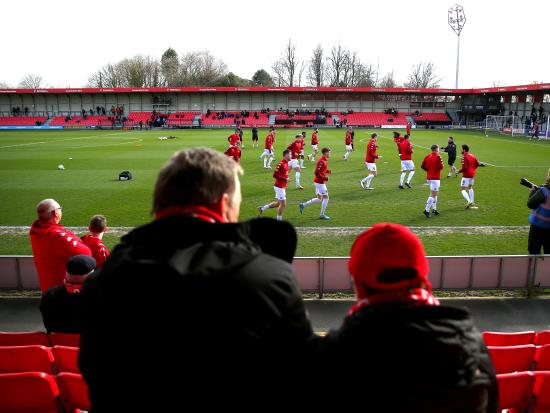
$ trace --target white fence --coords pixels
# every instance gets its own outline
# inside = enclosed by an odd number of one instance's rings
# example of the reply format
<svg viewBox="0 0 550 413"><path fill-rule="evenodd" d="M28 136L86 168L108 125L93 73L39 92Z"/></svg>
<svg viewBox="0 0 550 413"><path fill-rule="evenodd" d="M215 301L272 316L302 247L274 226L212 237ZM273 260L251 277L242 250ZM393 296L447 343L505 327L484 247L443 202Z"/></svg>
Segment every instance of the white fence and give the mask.
<svg viewBox="0 0 550 413"><path fill-rule="evenodd" d="M535 288L550 288L550 255L515 255L513 256L438 256L428 257L430 268L429 278L435 290L518 289L526 289L529 296ZM326 292L353 292L353 286L347 267L348 257L295 257L294 266L298 283L303 292L316 293L321 299ZM38 289L37 275L32 256L0 256L0 289Z"/></svg>

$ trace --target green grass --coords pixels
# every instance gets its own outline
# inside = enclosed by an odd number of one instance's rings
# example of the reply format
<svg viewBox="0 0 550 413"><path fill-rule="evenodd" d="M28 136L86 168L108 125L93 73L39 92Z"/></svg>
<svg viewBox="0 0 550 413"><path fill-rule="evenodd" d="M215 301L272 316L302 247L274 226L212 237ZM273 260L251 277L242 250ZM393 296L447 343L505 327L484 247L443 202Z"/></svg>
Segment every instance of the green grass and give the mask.
<svg viewBox="0 0 550 413"><path fill-rule="evenodd" d="M366 175L363 161L367 137L372 130L356 130L356 150L348 162L342 161L344 130L320 130L321 146L330 146L334 152L329 164L333 172L328 185L331 198L327 211L333 220L326 222L320 221L318 206L307 208L303 217L299 213L297 204L314 196L312 177L314 165L306 160L307 169L301 174L305 191L296 191L291 183L287 191L288 207L284 217L299 227L366 227L381 221L392 221L415 227L436 226L527 226L526 189L518 184L520 178L525 177L537 183L543 180L550 165L550 143L529 143L523 138L496 135L484 136L481 132L453 131L457 145L467 143L480 161L496 165L479 169L475 187L478 210L464 210L464 201L460 193L459 178L443 179L438 208L442 216L427 219L421 214L428 194L424 172L418 168L431 143L445 144L449 130L413 130L412 144L416 146L413 158L418 169L413 181L413 190L397 189L400 165L390 130L379 130L379 151L383 156L378 165L379 175L373 182L374 191L362 191L358 181ZM42 198L53 197L63 205L63 224L69 226L85 226L92 214L104 213L113 227L137 226L149 221L152 189L159 169L174 151L187 147L205 146L224 151L229 130L125 131L81 131L34 131L0 132L0 226L28 226L35 218L35 205ZM526 252L526 229L508 233L466 234L457 229L448 234L421 234L429 255L458 254L497 254ZM256 216L256 207L273 200L273 181L270 171L263 169L258 157L262 149L250 148L250 131L246 131L242 163L245 173L242 179L243 198L241 220ZM298 255L347 255L355 234L332 233L300 234ZM2 234L0 238L0 254L30 253L27 236ZM292 139L297 130L278 130L275 147L278 159L281 152ZM132 171L135 179L129 182L116 181L118 173L126 169ZM175 135L179 139L159 142L158 136ZM106 237L108 246L117 242L117 236ZM57 164L63 164L67 170L57 171ZM274 217L274 209L264 215ZM266 132L261 130L261 141Z"/></svg>

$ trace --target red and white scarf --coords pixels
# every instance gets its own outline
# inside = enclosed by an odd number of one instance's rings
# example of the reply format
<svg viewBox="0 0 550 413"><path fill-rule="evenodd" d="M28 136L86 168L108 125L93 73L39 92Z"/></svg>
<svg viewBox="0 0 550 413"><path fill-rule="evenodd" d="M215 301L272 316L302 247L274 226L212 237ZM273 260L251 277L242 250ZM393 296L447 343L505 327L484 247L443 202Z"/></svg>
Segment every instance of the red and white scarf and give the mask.
<svg viewBox="0 0 550 413"><path fill-rule="evenodd" d="M436 306L440 305L439 301L429 290L422 288L409 289L399 290L376 294L371 295L356 302L348 312L347 316L350 316L363 308L369 306L381 304L395 303L404 304L412 306L421 306L425 305L432 306Z"/></svg>

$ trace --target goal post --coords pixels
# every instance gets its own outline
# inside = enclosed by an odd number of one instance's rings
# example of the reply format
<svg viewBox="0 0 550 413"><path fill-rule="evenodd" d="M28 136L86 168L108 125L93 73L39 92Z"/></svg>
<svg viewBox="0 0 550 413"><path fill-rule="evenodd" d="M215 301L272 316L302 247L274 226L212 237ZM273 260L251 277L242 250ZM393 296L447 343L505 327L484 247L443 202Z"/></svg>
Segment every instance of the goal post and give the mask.
<svg viewBox="0 0 550 413"><path fill-rule="evenodd" d="M522 123L520 117L513 115L506 116L496 115L487 115L485 122L484 130L485 134L490 131L495 131L499 133L515 136L521 135L525 135L525 127Z"/></svg>

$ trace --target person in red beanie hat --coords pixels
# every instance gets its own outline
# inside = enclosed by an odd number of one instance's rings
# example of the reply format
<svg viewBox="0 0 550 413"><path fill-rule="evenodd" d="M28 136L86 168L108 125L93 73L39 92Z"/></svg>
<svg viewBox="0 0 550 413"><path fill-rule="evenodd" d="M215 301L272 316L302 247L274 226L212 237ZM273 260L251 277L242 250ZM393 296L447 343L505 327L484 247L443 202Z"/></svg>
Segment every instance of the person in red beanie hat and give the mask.
<svg viewBox="0 0 550 413"><path fill-rule="evenodd" d="M320 357L325 360L319 381L322 391L330 391L333 395L340 390L350 395L360 395L368 411L413 412L493 413L498 411L498 390L495 372L486 347L469 314L462 309L443 306L432 294L432 287L428 278L429 266L421 240L408 227L390 223L379 223L359 235L353 244L348 267L355 286L357 300L348 313L340 328L326 335L320 345ZM357 400L352 396L342 404L349 403L349 407L356 406Z"/></svg>

